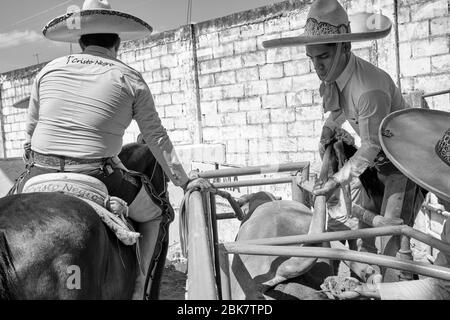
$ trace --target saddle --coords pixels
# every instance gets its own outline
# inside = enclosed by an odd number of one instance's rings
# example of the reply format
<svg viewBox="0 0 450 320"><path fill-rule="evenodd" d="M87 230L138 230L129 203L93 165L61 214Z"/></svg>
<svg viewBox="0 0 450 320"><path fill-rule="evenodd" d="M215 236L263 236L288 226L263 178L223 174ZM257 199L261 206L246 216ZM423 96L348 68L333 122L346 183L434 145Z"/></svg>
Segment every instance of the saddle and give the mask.
<svg viewBox="0 0 450 320"><path fill-rule="evenodd" d="M64 172L62 173L51 173L39 175L31 178L25 183L22 193L43 192L58 192L77 197L87 203L94 209L101 219L114 233L120 241L126 245L134 245L141 234L134 231L132 226L127 222L128 210L128 206L121 198L108 196L108 191L104 183L96 178L86 175L78 173L70 173Z"/></svg>

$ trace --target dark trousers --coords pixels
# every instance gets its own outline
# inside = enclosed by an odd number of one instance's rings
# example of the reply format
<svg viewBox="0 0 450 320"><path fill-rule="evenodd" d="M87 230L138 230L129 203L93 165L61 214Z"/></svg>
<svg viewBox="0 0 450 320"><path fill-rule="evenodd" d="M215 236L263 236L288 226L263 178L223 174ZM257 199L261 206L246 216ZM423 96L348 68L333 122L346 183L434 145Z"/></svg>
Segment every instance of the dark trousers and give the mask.
<svg viewBox="0 0 450 320"><path fill-rule="evenodd" d="M118 197L127 202L128 206L134 200L141 188L141 182L132 177L125 171L118 168L112 169L112 171L103 170L99 168L100 169L96 169L85 171L79 171L75 172L89 175L98 179L106 185L109 195L112 196ZM21 193L24 185L30 178L43 174L50 173L62 172L64 171L49 168L45 168L32 165L29 169L29 171L19 183L18 192Z"/></svg>

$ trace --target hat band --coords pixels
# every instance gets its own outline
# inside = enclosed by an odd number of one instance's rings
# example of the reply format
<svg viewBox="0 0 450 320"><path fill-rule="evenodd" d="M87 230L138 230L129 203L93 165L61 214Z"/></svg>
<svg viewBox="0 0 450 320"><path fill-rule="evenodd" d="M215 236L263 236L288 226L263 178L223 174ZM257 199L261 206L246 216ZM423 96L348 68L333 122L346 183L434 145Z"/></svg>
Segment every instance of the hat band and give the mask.
<svg viewBox="0 0 450 320"><path fill-rule="evenodd" d="M450 127L444 134L444 136L440 139L436 145L435 150L437 154L446 164L450 166Z"/></svg>
<svg viewBox="0 0 450 320"><path fill-rule="evenodd" d="M337 26L324 22L320 22L313 18L308 18L305 27L305 34L309 36L327 35L340 34L345 34L350 33L350 23L345 24L341 24Z"/></svg>

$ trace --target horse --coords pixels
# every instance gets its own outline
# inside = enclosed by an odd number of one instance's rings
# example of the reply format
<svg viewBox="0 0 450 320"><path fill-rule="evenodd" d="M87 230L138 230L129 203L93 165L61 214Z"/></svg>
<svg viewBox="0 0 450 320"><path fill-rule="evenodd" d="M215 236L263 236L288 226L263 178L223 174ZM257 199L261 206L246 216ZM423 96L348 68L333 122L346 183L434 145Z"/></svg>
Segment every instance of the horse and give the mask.
<svg viewBox="0 0 450 320"><path fill-rule="evenodd" d="M106 227L92 207L84 201L73 196L60 193L39 192L10 195L0 198L0 300L17 299L131 299L137 274L140 270L136 252L136 244L131 246L122 244L110 229ZM124 145L118 157L128 169L140 172L150 178L150 187L153 191L151 197L155 204L161 205L162 213L167 211L168 196L166 192L168 179L147 146L141 142ZM149 299L157 299L168 246L168 230L160 230L153 255L154 259L149 269L152 280ZM172 220L164 219L166 229Z"/></svg>

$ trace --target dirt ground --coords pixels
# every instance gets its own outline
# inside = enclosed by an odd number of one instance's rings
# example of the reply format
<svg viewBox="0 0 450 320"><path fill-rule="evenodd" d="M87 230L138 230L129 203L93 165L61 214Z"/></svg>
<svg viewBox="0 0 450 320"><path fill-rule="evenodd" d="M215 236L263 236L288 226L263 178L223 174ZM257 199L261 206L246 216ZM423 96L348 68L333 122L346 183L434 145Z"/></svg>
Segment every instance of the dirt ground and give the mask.
<svg viewBox="0 0 450 320"><path fill-rule="evenodd" d="M164 271L160 288L160 300L185 300L185 290L186 286L187 274L178 270L171 262L167 261Z"/></svg>

